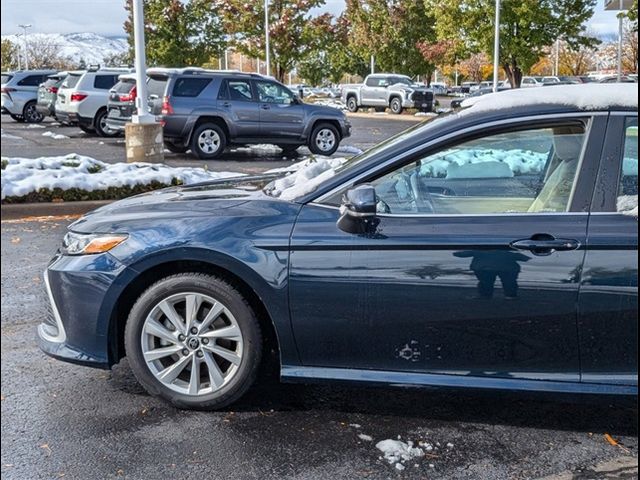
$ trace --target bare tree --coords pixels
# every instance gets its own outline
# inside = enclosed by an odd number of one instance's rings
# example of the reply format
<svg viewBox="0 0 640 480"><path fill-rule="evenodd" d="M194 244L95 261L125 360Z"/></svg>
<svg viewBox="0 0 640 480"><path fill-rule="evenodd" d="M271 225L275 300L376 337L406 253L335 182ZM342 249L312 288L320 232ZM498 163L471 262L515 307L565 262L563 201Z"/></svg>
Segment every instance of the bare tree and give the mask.
<svg viewBox="0 0 640 480"><path fill-rule="evenodd" d="M635 25L629 21L625 21L623 36L623 69L628 72L638 73L638 36L637 25Z"/></svg>
<svg viewBox="0 0 640 480"><path fill-rule="evenodd" d="M33 35L29 37L26 49L29 60L29 67L33 69L57 69L62 70L70 68L73 64L71 58L63 56L61 46L45 36Z"/></svg>
<svg viewBox="0 0 640 480"><path fill-rule="evenodd" d="M569 46L566 42L561 42L559 50L558 64L560 73L576 76L586 75L589 70L593 68L595 61L595 52L593 48L584 46L574 49Z"/></svg>

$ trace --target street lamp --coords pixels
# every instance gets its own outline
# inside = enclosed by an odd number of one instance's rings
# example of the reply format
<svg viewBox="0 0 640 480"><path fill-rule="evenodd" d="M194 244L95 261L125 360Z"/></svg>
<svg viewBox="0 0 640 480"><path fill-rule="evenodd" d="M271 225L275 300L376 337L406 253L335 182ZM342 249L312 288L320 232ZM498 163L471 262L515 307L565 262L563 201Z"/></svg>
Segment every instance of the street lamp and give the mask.
<svg viewBox="0 0 640 480"><path fill-rule="evenodd" d="M270 40L269 35L269 14L268 10L269 4L269 0L264 0L265 18L265 28L266 50L266 75L269 76L270 74L270 48L269 44Z"/></svg>
<svg viewBox="0 0 640 480"><path fill-rule="evenodd" d="M25 70L29 70L28 56L28 52L27 47L28 47L27 40L27 29L32 27L32 25L30 24L19 24L18 27L22 28L24 33L23 32L24 50Z"/></svg>
<svg viewBox="0 0 640 480"><path fill-rule="evenodd" d="M493 93L498 91L499 60L500 40L499 36L500 34L500 0L495 0L495 9L494 52L493 79Z"/></svg>
<svg viewBox="0 0 640 480"><path fill-rule="evenodd" d="M18 66L18 70L22 70L22 65L21 67L22 59L22 52L23 48L21 48L21 42L18 42L17 57ZM15 35L17 39L23 35L19 33Z"/></svg>

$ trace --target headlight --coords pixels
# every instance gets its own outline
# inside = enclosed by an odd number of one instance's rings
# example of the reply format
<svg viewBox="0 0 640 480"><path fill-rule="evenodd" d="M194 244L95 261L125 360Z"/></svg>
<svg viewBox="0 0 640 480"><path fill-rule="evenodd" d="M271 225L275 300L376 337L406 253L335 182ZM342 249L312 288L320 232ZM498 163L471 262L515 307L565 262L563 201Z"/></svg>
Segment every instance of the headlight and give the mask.
<svg viewBox="0 0 640 480"><path fill-rule="evenodd" d="M62 253L68 255L97 254L107 252L127 239L127 234L83 234L72 232L68 232L63 239L62 248Z"/></svg>

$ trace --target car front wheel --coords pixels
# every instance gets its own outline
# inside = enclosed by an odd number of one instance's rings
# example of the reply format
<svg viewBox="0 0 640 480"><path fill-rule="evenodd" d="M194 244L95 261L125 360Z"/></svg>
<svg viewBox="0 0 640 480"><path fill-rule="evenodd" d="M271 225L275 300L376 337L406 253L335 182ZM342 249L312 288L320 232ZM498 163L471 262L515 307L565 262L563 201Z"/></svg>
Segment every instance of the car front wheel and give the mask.
<svg viewBox="0 0 640 480"><path fill-rule="evenodd" d="M114 137L119 135L121 133L117 130L110 129L107 123L107 118L108 114L107 110L101 110L97 115L94 120L95 131L99 136L104 137Z"/></svg>
<svg viewBox="0 0 640 480"><path fill-rule="evenodd" d="M37 111L35 102L28 102L23 109L23 113L22 117L25 122L30 123L39 123L43 121L44 117L41 113Z"/></svg>
<svg viewBox="0 0 640 480"><path fill-rule="evenodd" d="M395 97L391 100L390 105L390 109L392 113L397 114L401 114L403 110L402 104L401 100L397 97Z"/></svg>
<svg viewBox="0 0 640 480"><path fill-rule="evenodd" d="M193 133L190 147L192 152L200 159L206 160L216 158L222 154L226 145L226 136L222 128L216 124L210 123L205 123L198 126Z"/></svg>
<svg viewBox="0 0 640 480"><path fill-rule="evenodd" d="M125 346L130 365L137 379L150 394L161 397L180 408L215 409L229 405L241 397L253 383L257 375L262 353L262 341L259 323L250 305L236 289L228 283L214 276L198 273L182 273L165 278L151 286L140 296L130 312L125 329Z"/></svg>
<svg viewBox="0 0 640 480"><path fill-rule="evenodd" d="M358 106L357 101L355 97L350 97L347 101L347 107L348 111L354 113L358 111Z"/></svg>
<svg viewBox="0 0 640 480"><path fill-rule="evenodd" d="M334 126L328 123L321 123L314 128L311 135L309 143L309 148L312 153L325 156L329 156L336 152L338 148L340 139L338 131Z"/></svg>

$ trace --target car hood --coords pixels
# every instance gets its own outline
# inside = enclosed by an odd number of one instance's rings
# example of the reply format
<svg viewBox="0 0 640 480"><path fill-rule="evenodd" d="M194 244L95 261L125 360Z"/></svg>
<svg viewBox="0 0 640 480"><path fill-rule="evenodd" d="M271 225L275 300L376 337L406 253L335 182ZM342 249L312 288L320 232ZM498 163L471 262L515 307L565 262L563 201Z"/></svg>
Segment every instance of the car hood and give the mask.
<svg viewBox="0 0 640 480"><path fill-rule="evenodd" d="M77 232L92 233L97 232L104 233L117 231L123 224L168 220L177 218L221 215L225 211L233 207L237 207L252 200L282 201L267 195L262 190L266 184L282 174L269 174L265 175L218 180L187 186L171 187L142 194L112 203L88 213L70 225L69 229Z"/></svg>
<svg viewBox="0 0 640 480"><path fill-rule="evenodd" d="M332 107L323 105L304 103L305 107L308 111L310 113L331 116L340 117L345 116L343 112L337 108Z"/></svg>

